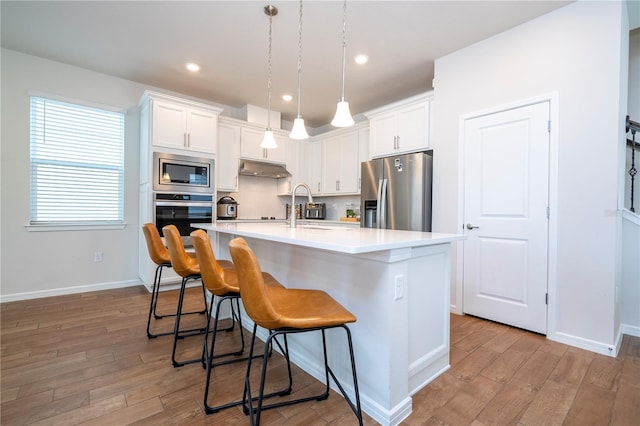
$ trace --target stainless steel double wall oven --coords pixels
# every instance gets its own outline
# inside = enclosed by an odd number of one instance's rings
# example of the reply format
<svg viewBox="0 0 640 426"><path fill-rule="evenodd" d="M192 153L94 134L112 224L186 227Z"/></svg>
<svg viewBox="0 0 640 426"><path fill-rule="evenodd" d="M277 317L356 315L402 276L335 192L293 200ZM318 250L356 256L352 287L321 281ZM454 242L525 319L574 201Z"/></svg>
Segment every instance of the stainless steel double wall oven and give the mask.
<svg viewBox="0 0 640 426"><path fill-rule="evenodd" d="M202 158L155 152L153 158L154 217L156 226L162 235L162 228L169 224L175 225L178 229L186 247L191 245L190 234L194 229L189 224L194 223L212 223L214 206L213 199L215 187L214 178L215 172L213 159Z"/></svg>

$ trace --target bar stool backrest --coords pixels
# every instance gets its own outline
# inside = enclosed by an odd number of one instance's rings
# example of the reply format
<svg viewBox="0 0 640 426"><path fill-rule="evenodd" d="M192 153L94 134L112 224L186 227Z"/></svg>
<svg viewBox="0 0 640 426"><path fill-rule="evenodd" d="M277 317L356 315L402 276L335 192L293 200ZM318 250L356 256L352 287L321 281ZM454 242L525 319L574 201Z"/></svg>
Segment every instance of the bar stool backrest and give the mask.
<svg viewBox="0 0 640 426"><path fill-rule="evenodd" d="M169 252L163 243L157 228L153 223L147 223L142 226L146 242L149 255L152 261L157 265L165 265L170 263L170 259Z"/></svg>
<svg viewBox="0 0 640 426"><path fill-rule="evenodd" d="M275 329L279 327L281 315L274 309L269 296L258 261L251 249L243 238L236 238L230 241L229 246L232 259L235 266L239 284L242 301L246 311L250 318L258 325L267 329ZM274 291L278 291L277 287Z"/></svg>
<svg viewBox="0 0 640 426"><path fill-rule="evenodd" d="M200 271L197 260L189 256L186 251L178 230L175 225L167 225L163 227L163 232L169 253L173 269L177 274L183 278L192 275L200 274Z"/></svg>
<svg viewBox="0 0 640 426"><path fill-rule="evenodd" d="M211 246L210 240L207 234L204 230L200 229L190 233L191 237L197 257L202 280L209 291L215 295L221 296L232 292L237 293L239 292L237 281L234 271L229 271L222 268L217 261Z"/></svg>

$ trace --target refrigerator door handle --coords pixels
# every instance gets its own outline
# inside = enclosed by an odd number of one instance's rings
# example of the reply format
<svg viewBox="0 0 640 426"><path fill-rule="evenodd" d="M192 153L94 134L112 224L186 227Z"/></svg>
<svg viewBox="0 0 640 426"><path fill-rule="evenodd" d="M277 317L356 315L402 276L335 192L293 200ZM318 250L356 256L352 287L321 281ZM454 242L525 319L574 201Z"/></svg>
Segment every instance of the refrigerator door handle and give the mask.
<svg viewBox="0 0 640 426"><path fill-rule="evenodd" d="M378 196L378 206L379 211L378 224L378 229L386 229L386 213L387 207L386 203L387 197L387 179L382 179L380 187L379 185L380 190Z"/></svg>
<svg viewBox="0 0 640 426"><path fill-rule="evenodd" d="M376 217L375 221L376 221L375 227L380 229L381 209L382 207L381 202L383 181L384 180L380 179L378 185L376 204Z"/></svg>

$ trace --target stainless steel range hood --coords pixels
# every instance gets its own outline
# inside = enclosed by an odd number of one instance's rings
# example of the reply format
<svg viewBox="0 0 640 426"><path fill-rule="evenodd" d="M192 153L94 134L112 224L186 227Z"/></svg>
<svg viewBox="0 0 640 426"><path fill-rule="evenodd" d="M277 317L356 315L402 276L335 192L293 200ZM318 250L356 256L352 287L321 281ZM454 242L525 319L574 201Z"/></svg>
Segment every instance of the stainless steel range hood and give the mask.
<svg viewBox="0 0 640 426"><path fill-rule="evenodd" d="M284 165L280 164L270 163L252 160L240 159L239 173L240 175L260 177L276 178L283 178L293 176L286 169Z"/></svg>

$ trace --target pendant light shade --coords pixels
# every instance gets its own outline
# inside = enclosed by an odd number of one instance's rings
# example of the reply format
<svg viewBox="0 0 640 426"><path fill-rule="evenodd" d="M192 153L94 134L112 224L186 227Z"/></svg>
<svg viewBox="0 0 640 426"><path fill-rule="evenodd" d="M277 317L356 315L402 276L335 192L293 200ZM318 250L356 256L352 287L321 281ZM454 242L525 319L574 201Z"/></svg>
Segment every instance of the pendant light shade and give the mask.
<svg viewBox="0 0 640 426"><path fill-rule="evenodd" d="M276 142L270 125L271 117L271 79L272 35L272 17L278 14L278 8L272 5L268 5L264 7L264 12L269 18L268 50L268 107L267 127L260 147L267 149L273 149L278 147Z"/></svg>
<svg viewBox="0 0 640 426"><path fill-rule="evenodd" d="M278 146L275 140L274 136L273 131L269 128L265 131L263 139L260 146L261 148L272 149L277 148Z"/></svg>
<svg viewBox="0 0 640 426"><path fill-rule="evenodd" d="M346 127L353 126L355 122L354 121L351 115L349 107L349 103L343 99L337 105L336 113L331 123L335 127Z"/></svg>
<svg viewBox="0 0 640 426"><path fill-rule="evenodd" d="M299 117L294 120L294 124L289 136L292 139L296 139L301 140L310 138L306 130L303 118Z"/></svg>
<svg viewBox="0 0 640 426"><path fill-rule="evenodd" d="M299 140L308 139L309 137L304 124L304 120L301 115L300 109L301 103L301 80L302 58L302 21L303 9L302 0L299 1L299 24L298 55L297 70L298 84L297 113L297 117L294 121L294 124L289 136L292 139L297 139Z"/></svg>
<svg viewBox="0 0 640 426"><path fill-rule="evenodd" d="M331 123L335 127L348 127L354 125L354 121L351 115L348 102L345 99L345 83L346 37L346 0L344 0L343 5L343 46L342 69L342 93L341 100L338 102L335 116Z"/></svg>

